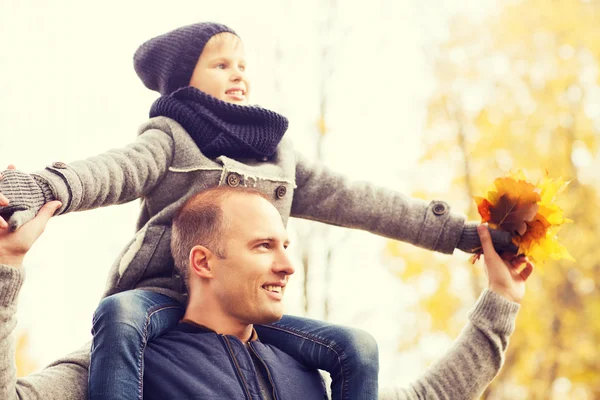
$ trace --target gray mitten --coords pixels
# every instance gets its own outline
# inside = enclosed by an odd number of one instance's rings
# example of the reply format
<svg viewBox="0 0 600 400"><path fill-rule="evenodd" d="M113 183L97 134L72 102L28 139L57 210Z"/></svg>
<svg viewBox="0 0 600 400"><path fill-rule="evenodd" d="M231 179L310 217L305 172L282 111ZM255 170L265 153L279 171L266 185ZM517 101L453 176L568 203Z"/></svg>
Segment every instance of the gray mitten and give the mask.
<svg viewBox="0 0 600 400"><path fill-rule="evenodd" d="M12 230L16 230L22 225L34 218L41 207L46 203L55 200L55 196L47 182L36 176L16 170L6 170L1 172L2 178L0 178L0 192L8 198L9 202L8 206L0 206L0 214L7 222Z"/></svg>
<svg viewBox="0 0 600 400"><path fill-rule="evenodd" d="M456 247L461 250L468 253L476 253L482 251L480 237L477 232L477 227L481 224L478 222L467 222L464 226L462 234ZM518 249L512 242L512 237L511 233L499 230L488 228L489 229L494 247L498 253L507 252L517 253Z"/></svg>

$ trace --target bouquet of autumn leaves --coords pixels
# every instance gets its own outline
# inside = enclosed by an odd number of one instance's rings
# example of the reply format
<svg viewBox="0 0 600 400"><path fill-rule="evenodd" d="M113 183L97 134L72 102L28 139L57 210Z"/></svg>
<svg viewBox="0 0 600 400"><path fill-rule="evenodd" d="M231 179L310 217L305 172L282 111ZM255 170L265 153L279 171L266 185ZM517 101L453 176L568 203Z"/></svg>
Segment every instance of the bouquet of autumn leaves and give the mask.
<svg viewBox="0 0 600 400"><path fill-rule="evenodd" d="M483 223L487 223L491 228L511 232L513 244L518 247L518 253L523 254L535 264L539 266L549 259L557 260L562 259L574 260L565 247L558 242L557 232L564 223L572 221L564 217L563 211L555 202L555 197L569 184L561 179L551 179L546 176L536 186L526 180L522 171L516 171L506 177L498 178L494 181L494 187L488 191L486 198L480 197L474 197ZM481 254L476 254L475 259L479 258Z"/></svg>

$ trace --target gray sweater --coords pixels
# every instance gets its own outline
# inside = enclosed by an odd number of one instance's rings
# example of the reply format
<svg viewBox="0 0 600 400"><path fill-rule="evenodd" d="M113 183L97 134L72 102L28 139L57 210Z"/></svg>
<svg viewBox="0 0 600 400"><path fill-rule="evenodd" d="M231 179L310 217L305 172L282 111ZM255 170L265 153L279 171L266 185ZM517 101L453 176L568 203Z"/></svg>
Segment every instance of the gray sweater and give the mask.
<svg viewBox="0 0 600 400"><path fill-rule="evenodd" d="M509 338L514 329L514 325L519 306L486 289L469 315L469 322L446 355L428 369L423 376L407 388L381 391L381 400L407 400L438 399L465 400L478 398L485 388L497 374L502 365ZM87 396L87 370L89 363L89 344L77 351L53 363L38 373L17 379L14 361L15 353L15 342L13 334L16 323L17 298L23 283L25 274L23 269L0 265L0 399L5 400L23 399L30 400L85 400Z"/></svg>

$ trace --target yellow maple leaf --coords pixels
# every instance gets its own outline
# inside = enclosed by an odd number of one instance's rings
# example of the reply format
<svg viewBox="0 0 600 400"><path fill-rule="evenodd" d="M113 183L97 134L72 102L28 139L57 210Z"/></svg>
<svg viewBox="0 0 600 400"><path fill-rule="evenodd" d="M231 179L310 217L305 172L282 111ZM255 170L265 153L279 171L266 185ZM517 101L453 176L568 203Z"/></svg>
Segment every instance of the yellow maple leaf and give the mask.
<svg viewBox="0 0 600 400"><path fill-rule="evenodd" d="M526 180L523 171L518 170L510 173L507 177L497 178L494 182L494 188L487 193L487 197L474 197L478 210L482 218L482 222L486 222L493 228L511 232L513 236L513 241L519 248L519 253L525 254L532 262L539 266L549 259L557 260L562 259L574 260L565 247L559 243L557 236L558 231L563 224L572 221L564 217L564 212L555 202L556 196L562 192L569 183L560 178L552 179L546 176L535 186Z"/></svg>

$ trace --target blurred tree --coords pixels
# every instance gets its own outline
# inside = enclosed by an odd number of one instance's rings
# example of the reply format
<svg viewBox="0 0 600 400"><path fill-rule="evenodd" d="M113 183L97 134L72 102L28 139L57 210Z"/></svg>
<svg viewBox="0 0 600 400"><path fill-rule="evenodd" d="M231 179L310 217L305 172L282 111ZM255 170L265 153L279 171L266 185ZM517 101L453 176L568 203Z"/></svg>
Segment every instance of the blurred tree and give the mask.
<svg viewBox="0 0 600 400"><path fill-rule="evenodd" d="M29 336L27 332L23 332L18 335L16 341L16 359L17 377L25 376L35 371L38 366L29 354Z"/></svg>
<svg viewBox="0 0 600 400"><path fill-rule="evenodd" d="M334 257L335 248L344 239L334 240L334 232L336 228L323 224L316 224L311 221L295 221L294 226L298 237L300 257L303 271L303 310L306 316L310 313L311 297L317 297L323 301L322 318L327 321L330 316L331 303L330 296L330 290L332 282L332 261ZM330 104L331 81L335 71L335 45L332 33L340 29L339 12L339 6L337 0L327 0L320 4L320 17L318 27L319 45L316 49L319 61L318 72L318 112L314 126L314 130L310 132L314 137L314 159L319 162L325 162L325 156L326 138L329 133L328 123L329 119L328 111ZM323 293L319 296L314 296L310 289L310 283L312 278L323 282ZM323 271L318 271L317 266L323 266ZM313 278L322 272L321 277Z"/></svg>
<svg viewBox="0 0 600 400"><path fill-rule="evenodd" d="M428 49L437 79L437 88L429 103L428 130L425 140L427 150L422 162L438 169L442 166L454 183L451 194L444 193L442 197L467 208L471 219L477 218L472 195L483 195L496 177L506 175L511 168L524 169L530 179L535 180L547 173L552 177L562 177L572 181L561 200L567 216L575 221L561 231L562 241L578 262L550 262L536 270L529 280L528 293L524 302L503 370L482 397L492 399L600 399L600 294L600 248L597 243L600 236L598 139L600 132L600 89L599 82L600 50L600 1L580 0L523 0L502 2L497 12L477 24L462 17L452 23L447 43ZM454 336L453 314L470 302L448 283L463 267L444 260L435 264L436 291L422 292L419 312L428 314L432 322L418 331L422 335L441 329ZM388 247L390 257L411 254L398 271L402 279L419 279L424 265L430 269L436 258L428 254L412 256L413 252L392 241ZM484 282L479 266L472 267L474 279L470 285L475 296ZM428 198L442 196L423 187L422 194ZM409 346L420 341L417 336L400 347Z"/></svg>

